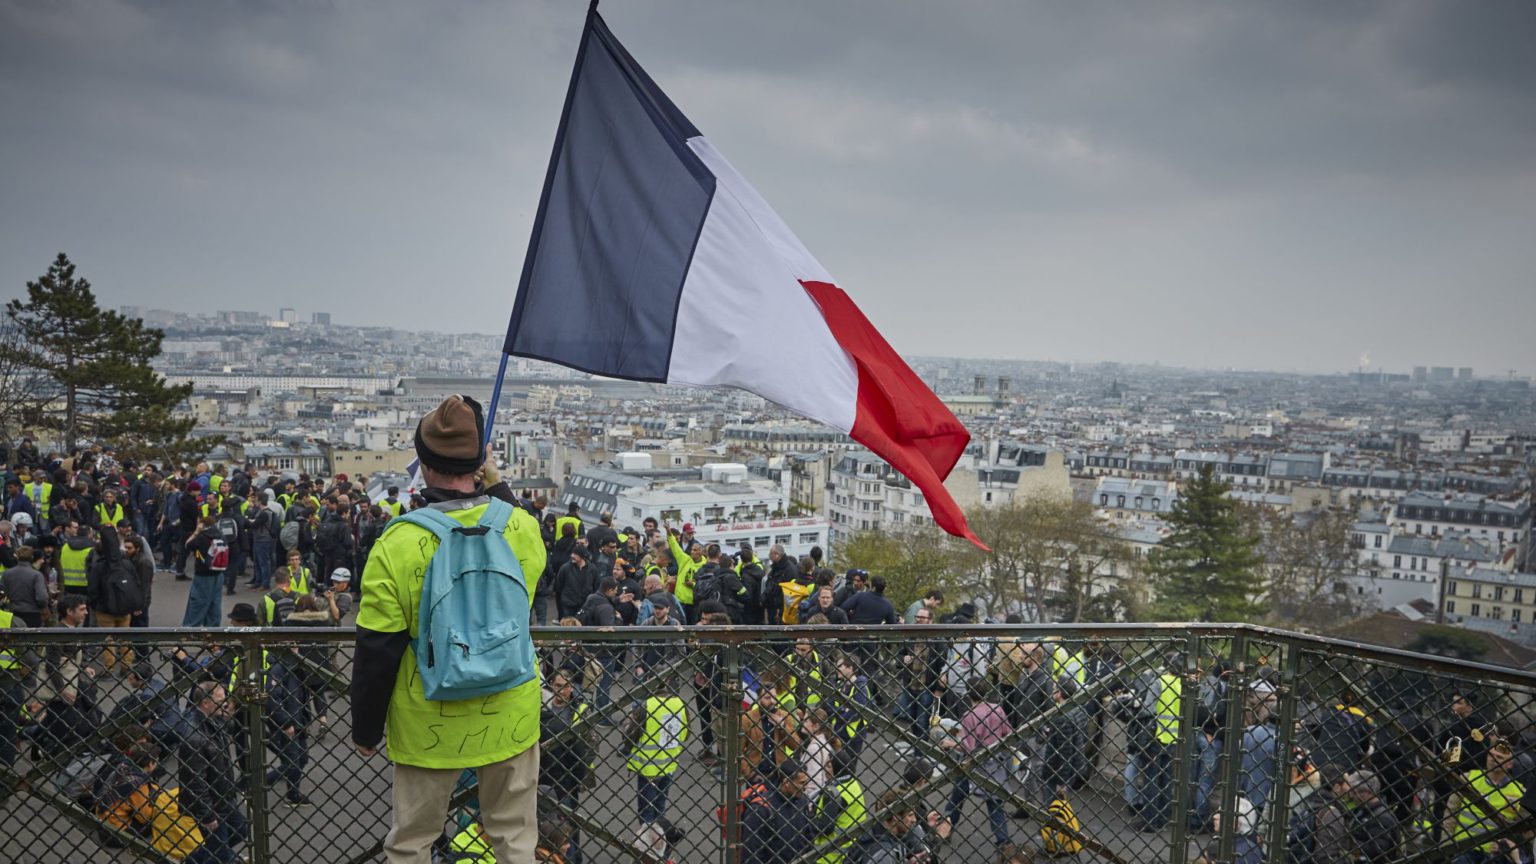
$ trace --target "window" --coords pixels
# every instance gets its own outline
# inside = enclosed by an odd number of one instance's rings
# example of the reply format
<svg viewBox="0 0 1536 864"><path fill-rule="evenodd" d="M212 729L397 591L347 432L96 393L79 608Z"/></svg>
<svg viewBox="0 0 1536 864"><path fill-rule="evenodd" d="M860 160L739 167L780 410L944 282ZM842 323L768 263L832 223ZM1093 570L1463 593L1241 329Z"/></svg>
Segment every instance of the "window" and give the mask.
<svg viewBox="0 0 1536 864"><path fill-rule="evenodd" d="M1519 588L1515 588L1513 591L1513 602L1518 603L1523 603L1523 589Z"/></svg>
<svg viewBox="0 0 1536 864"><path fill-rule="evenodd" d="M808 532L799 534L799 542L803 545L815 545L819 543L821 538L819 532Z"/></svg>
<svg viewBox="0 0 1536 864"><path fill-rule="evenodd" d="M1510 621L1517 623L1522 622L1522 610L1518 609L1511 609Z"/></svg>
<svg viewBox="0 0 1536 864"><path fill-rule="evenodd" d="M1496 601L1501 601L1504 599L1503 594L1503 586L1495 586L1493 598Z"/></svg>
<svg viewBox="0 0 1536 864"><path fill-rule="evenodd" d="M1503 609L1499 606L1493 606L1490 612L1490 617L1494 620L1503 620Z"/></svg>
<svg viewBox="0 0 1536 864"><path fill-rule="evenodd" d="M1108 494L1100 494L1100 502L1101 506L1108 506Z"/></svg>
<svg viewBox="0 0 1536 864"><path fill-rule="evenodd" d="M1401 563L1402 555L1394 555L1393 567L1398 568L1402 567Z"/></svg>
<svg viewBox="0 0 1536 864"><path fill-rule="evenodd" d="M1122 508L1125 506L1125 495L1117 495L1117 507Z"/></svg>
<svg viewBox="0 0 1536 864"><path fill-rule="evenodd" d="M1134 500L1134 504L1137 509L1142 509L1144 504L1144 500L1142 496L1137 496Z"/></svg>
<svg viewBox="0 0 1536 864"><path fill-rule="evenodd" d="M1481 612L1481 608L1480 604L1474 603L1471 606L1471 610L1470 614L1474 617L1480 617Z"/></svg>
<svg viewBox="0 0 1536 864"><path fill-rule="evenodd" d="M1445 612L1454 614L1455 610L1455 605L1454 601L1448 600L1445 605Z"/></svg>
<svg viewBox="0 0 1536 864"><path fill-rule="evenodd" d="M638 518L642 517L642 512L641 508L636 507L632 507L632 515L634 518Z"/></svg>
<svg viewBox="0 0 1536 864"><path fill-rule="evenodd" d="M785 545L790 544L792 539L790 535L776 535L774 539L774 544Z"/></svg>
<svg viewBox="0 0 1536 864"><path fill-rule="evenodd" d="M770 536L759 536L753 538L753 545L756 549L770 546Z"/></svg>
<svg viewBox="0 0 1536 864"><path fill-rule="evenodd" d="M1382 544L1382 536L1378 534L1374 538L1374 544L1375 548L1381 548Z"/></svg>
<svg viewBox="0 0 1536 864"><path fill-rule="evenodd" d="M1160 498L1154 497L1152 500L1152 510L1160 510L1161 506Z"/></svg>
<svg viewBox="0 0 1536 864"><path fill-rule="evenodd" d="M1475 598L1482 598L1482 584L1475 582L1472 585L1472 596Z"/></svg>

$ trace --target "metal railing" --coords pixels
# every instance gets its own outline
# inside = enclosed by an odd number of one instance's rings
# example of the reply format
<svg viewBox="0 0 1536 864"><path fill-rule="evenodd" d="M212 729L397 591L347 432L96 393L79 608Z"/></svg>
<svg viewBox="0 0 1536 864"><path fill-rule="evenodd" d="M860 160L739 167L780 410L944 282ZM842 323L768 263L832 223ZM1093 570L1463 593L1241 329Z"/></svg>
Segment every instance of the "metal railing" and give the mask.
<svg viewBox="0 0 1536 864"><path fill-rule="evenodd" d="M568 862L859 861L879 847L900 848L903 861L1023 861L1048 857L1113 862L1451 861L1466 853L1531 847L1536 781L1536 674L1242 625L992 625L873 628L537 628L535 638L546 685L539 824L542 844ZM348 728L352 631L300 628L273 630L31 630L0 633L0 646L24 664L0 679L0 859L42 862L217 860L379 862L390 821L390 763L355 753ZM682 697L681 754L670 786L638 780L627 767L650 695ZM453 860L453 842L474 836L476 789L469 774L445 806L440 860ZM557 677L573 684L576 711L550 690ZM222 800L219 829L196 824Z"/></svg>

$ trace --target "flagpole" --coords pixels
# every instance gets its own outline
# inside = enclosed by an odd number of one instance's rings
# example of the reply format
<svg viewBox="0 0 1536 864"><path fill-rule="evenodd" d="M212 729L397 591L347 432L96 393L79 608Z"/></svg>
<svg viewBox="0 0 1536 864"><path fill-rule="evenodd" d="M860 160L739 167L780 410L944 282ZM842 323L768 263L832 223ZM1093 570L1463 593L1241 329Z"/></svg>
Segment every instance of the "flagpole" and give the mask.
<svg viewBox="0 0 1536 864"><path fill-rule="evenodd" d="M485 438L483 444L488 449L493 434L494 420L502 388L504 376L507 368L509 355L504 351L502 351L497 374L486 415L485 426Z"/></svg>

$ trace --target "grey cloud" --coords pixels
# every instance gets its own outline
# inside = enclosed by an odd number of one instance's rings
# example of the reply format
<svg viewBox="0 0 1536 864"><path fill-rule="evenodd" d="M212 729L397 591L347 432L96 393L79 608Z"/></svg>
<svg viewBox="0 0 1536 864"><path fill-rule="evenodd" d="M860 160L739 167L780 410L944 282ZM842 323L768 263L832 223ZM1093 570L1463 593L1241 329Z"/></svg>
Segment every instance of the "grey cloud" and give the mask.
<svg viewBox="0 0 1536 864"><path fill-rule="evenodd" d="M683 109L764 193L904 352L1341 369L1366 347L1381 362L1533 368L1530 228L1536 221L1536 5L1435 2L1232 4L1169 1L1145 4L977 2L936 4L612 0L601 8L617 33ZM0 2L0 109L9 120L0 142L0 277L14 294L60 249L72 254L110 302L202 308L322 309L348 321L494 330L509 309L585 6L578 2L64 2ZM414 305L425 287L452 289L460 304ZM1444 326L1452 297L1470 310L1500 309Z"/></svg>

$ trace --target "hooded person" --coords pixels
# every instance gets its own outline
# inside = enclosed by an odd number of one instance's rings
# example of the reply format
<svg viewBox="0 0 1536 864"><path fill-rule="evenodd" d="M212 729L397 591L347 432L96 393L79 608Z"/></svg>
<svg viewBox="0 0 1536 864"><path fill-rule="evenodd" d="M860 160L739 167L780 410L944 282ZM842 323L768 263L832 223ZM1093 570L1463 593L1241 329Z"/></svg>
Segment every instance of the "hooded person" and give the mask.
<svg viewBox="0 0 1536 864"><path fill-rule="evenodd" d="M506 690L470 700L428 702L414 649L424 578L438 545L429 531L408 518L393 519L374 547L362 575L351 699L353 744L362 756L373 756L386 735L394 767L392 826L382 846L388 862L425 862L442 830L450 797L465 768L474 770L478 779L481 821L498 861L532 861L538 836L536 812L541 692L537 675ZM503 539L517 560L530 598L545 569L546 553L538 521L522 509L485 454L485 418L477 401L454 394L419 421L413 441L427 487L421 492L424 504L467 527L477 525L497 498L511 507L504 529L480 535L486 543ZM525 628L513 638L526 638L526 617L509 624Z"/></svg>

